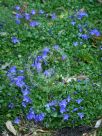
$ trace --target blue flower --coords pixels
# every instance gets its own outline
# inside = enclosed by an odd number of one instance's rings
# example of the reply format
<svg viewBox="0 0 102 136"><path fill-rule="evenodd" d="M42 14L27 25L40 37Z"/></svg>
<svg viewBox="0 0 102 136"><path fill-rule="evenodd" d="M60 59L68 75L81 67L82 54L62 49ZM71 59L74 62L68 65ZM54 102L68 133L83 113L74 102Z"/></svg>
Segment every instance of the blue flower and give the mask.
<svg viewBox="0 0 102 136"><path fill-rule="evenodd" d="M14 108L14 104L13 103L9 103L8 106L8 108L13 109Z"/></svg>
<svg viewBox="0 0 102 136"><path fill-rule="evenodd" d="M35 9L34 11L33 9L31 12L32 15L35 15L36 13Z"/></svg>
<svg viewBox="0 0 102 136"><path fill-rule="evenodd" d="M44 53L49 53L50 51L50 49L46 47L41 51Z"/></svg>
<svg viewBox="0 0 102 136"><path fill-rule="evenodd" d="M36 68L36 69L39 74L42 70L42 63L41 62L43 58L41 57L43 56L37 56L34 62L35 63L31 65Z"/></svg>
<svg viewBox="0 0 102 136"><path fill-rule="evenodd" d="M36 21L31 21L30 24L31 27L35 27L39 25L40 24Z"/></svg>
<svg viewBox="0 0 102 136"><path fill-rule="evenodd" d="M66 112L66 110L63 106L61 107L60 108L60 113L62 113Z"/></svg>
<svg viewBox="0 0 102 136"><path fill-rule="evenodd" d="M84 116L84 114L82 113L77 113L81 120Z"/></svg>
<svg viewBox="0 0 102 136"><path fill-rule="evenodd" d="M87 18L88 14L84 11L79 11L77 15L78 19L81 19L86 16Z"/></svg>
<svg viewBox="0 0 102 136"><path fill-rule="evenodd" d="M18 72L21 74L25 73L24 72L24 70L19 70Z"/></svg>
<svg viewBox="0 0 102 136"><path fill-rule="evenodd" d="M55 20L56 19L56 15L57 14L53 13L51 15L52 20Z"/></svg>
<svg viewBox="0 0 102 136"><path fill-rule="evenodd" d="M27 103L31 103L32 102L30 98L28 97L30 96L25 95L27 96L23 96L23 101Z"/></svg>
<svg viewBox="0 0 102 136"><path fill-rule="evenodd" d="M27 105L27 103L23 101L22 104L22 105L25 109Z"/></svg>
<svg viewBox="0 0 102 136"><path fill-rule="evenodd" d="M54 75L54 70L53 69L49 69L44 71L44 75L47 77L51 77L52 75L53 73Z"/></svg>
<svg viewBox="0 0 102 136"><path fill-rule="evenodd" d="M16 24L18 24L18 25L22 22L18 19L15 20Z"/></svg>
<svg viewBox="0 0 102 136"><path fill-rule="evenodd" d="M17 10L20 10L20 6L16 5L18 6L15 6L16 11Z"/></svg>
<svg viewBox="0 0 102 136"><path fill-rule="evenodd" d="M60 49L59 48L59 45L55 45L52 47L56 50Z"/></svg>
<svg viewBox="0 0 102 136"><path fill-rule="evenodd" d="M50 49L46 47L42 50L42 56L44 60L47 56L47 55L50 51Z"/></svg>
<svg viewBox="0 0 102 136"><path fill-rule="evenodd" d="M100 50L102 50L102 46L100 46Z"/></svg>
<svg viewBox="0 0 102 136"><path fill-rule="evenodd" d="M39 122L43 121L45 117L45 114L43 113L41 113L37 115L36 116L35 120Z"/></svg>
<svg viewBox="0 0 102 136"><path fill-rule="evenodd" d="M54 100L49 103L45 105L45 107L50 108L50 106L55 106L57 104L57 100Z"/></svg>
<svg viewBox="0 0 102 136"><path fill-rule="evenodd" d="M70 94L67 98L68 104L71 100Z"/></svg>
<svg viewBox="0 0 102 136"><path fill-rule="evenodd" d="M73 111L74 112L78 111L78 108L74 108Z"/></svg>
<svg viewBox="0 0 102 136"><path fill-rule="evenodd" d="M22 89L21 91L24 96L28 95L29 93L30 95L30 91L29 88L24 88L26 89Z"/></svg>
<svg viewBox="0 0 102 136"><path fill-rule="evenodd" d="M70 116L68 114L64 114L64 115L63 119L66 120L68 120Z"/></svg>
<svg viewBox="0 0 102 136"><path fill-rule="evenodd" d="M30 120L37 118L36 117L36 115L33 109L31 108L30 107L29 113L27 115L27 119Z"/></svg>
<svg viewBox="0 0 102 136"><path fill-rule="evenodd" d="M39 14L44 14L44 11L43 10L39 10Z"/></svg>
<svg viewBox="0 0 102 136"><path fill-rule="evenodd" d="M40 73L42 70L42 64L38 62L36 65L37 72Z"/></svg>
<svg viewBox="0 0 102 136"><path fill-rule="evenodd" d="M20 119L19 117L16 117L14 121L15 124L19 124L21 120Z"/></svg>
<svg viewBox="0 0 102 136"><path fill-rule="evenodd" d="M74 47L75 46L78 46L78 42L73 42Z"/></svg>
<svg viewBox="0 0 102 136"><path fill-rule="evenodd" d="M77 22L73 21L70 23L74 26L76 23Z"/></svg>
<svg viewBox="0 0 102 136"><path fill-rule="evenodd" d="M17 69L16 66L12 66L9 70L10 73L16 73Z"/></svg>
<svg viewBox="0 0 102 136"><path fill-rule="evenodd" d="M67 59L67 55L62 55L62 60L66 60Z"/></svg>
<svg viewBox="0 0 102 136"><path fill-rule="evenodd" d="M15 19L19 19L24 17L20 14L18 13L16 13L15 17L17 18Z"/></svg>
<svg viewBox="0 0 102 136"><path fill-rule="evenodd" d="M82 34L81 37L82 39L86 40L90 37L86 34Z"/></svg>
<svg viewBox="0 0 102 136"><path fill-rule="evenodd" d="M59 106L62 107L66 108L67 104L67 101L65 99L59 102Z"/></svg>
<svg viewBox="0 0 102 136"><path fill-rule="evenodd" d="M92 29L90 32L91 35L94 36L92 35L99 36L101 35L99 31L96 29Z"/></svg>
<svg viewBox="0 0 102 136"><path fill-rule="evenodd" d="M43 58L42 56L37 56L35 60L35 62L38 62L36 63L41 62L42 62Z"/></svg>
<svg viewBox="0 0 102 136"><path fill-rule="evenodd" d="M26 20L29 20L30 18L30 14L29 13L25 13L24 15Z"/></svg>
<svg viewBox="0 0 102 136"><path fill-rule="evenodd" d="M24 80L24 76L16 76L18 77L14 78L14 83L15 81L16 86L21 87L25 86L25 84L23 80Z"/></svg>
<svg viewBox="0 0 102 136"><path fill-rule="evenodd" d="M75 101L79 104L84 100L82 99L78 99Z"/></svg>
<svg viewBox="0 0 102 136"><path fill-rule="evenodd" d="M11 39L12 43L14 43L15 44L20 42L18 38L17 40L17 37L12 37Z"/></svg>

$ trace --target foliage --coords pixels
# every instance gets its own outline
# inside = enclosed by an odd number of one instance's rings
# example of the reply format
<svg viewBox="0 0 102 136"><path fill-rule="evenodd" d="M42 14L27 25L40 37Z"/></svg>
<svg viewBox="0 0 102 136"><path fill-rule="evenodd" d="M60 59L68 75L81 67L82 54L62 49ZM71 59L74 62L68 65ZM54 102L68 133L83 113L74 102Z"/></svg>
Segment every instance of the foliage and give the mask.
<svg viewBox="0 0 102 136"><path fill-rule="evenodd" d="M102 28L100 24L100 19L102 18L98 14L101 9L100 5L93 1L87 2L80 2L76 1L76 3L72 1L46 1L44 4L39 1L24 1L26 2L21 1L15 2L11 0L7 1L0 1L1 6L0 9L1 13L0 18L3 21L0 21L0 46L1 50L0 52L1 56L0 65L1 66L0 71L1 76L0 79L1 83L0 88L0 101L1 115L0 124L4 124L5 120L11 119L15 121L12 121L16 124L22 123L23 120L34 120L34 122L48 128L58 128L66 126L77 126L85 124L91 125L95 120L101 116L101 112L102 108L101 104L102 102L101 97L102 91L101 87L102 73L101 69L102 65L102 49L101 45L102 41L101 32ZM78 77L79 75L83 75L87 76L87 78L66 83L64 79L74 76ZM8 14L4 15L3 9ZM95 6L99 8L94 10ZM93 25L93 19L95 20ZM95 25L98 28L94 28ZM95 16L97 13L97 17Z"/></svg>

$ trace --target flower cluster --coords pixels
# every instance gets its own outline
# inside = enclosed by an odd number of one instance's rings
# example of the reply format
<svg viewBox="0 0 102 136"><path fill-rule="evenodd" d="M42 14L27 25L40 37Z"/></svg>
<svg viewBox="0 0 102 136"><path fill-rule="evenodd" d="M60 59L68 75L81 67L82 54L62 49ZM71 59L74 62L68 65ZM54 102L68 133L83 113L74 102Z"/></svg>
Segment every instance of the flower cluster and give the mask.
<svg viewBox="0 0 102 136"><path fill-rule="evenodd" d="M20 73L21 74L25 72L22 70L17 70L16 66L14 66L10 68L7 74L7 75L9 78L12 84L16 85L21 91L22 95L22 102L21 104L23 107L24 108L28 107L26 106L30 104L31 106L32 101L30 97L29 96L30 92L30 88L25 82L25 77L22 75L19 76L18 74ZM44 113L36 114L36 117L35 114L34 115L32 118L30 117L33 115L33 111L31 107L28 114L27 113L27 118L28 120L32 119L36 119L34 120L37 121L43 121L43 120L45 116L45 115ZM19 124L20 122L20 118L18 117L16 117L14 121L15 124ZM11 103L7 106L12 109L14 106L14 105L15 104ZM33 117L35 116L35 118Z"/></svg>
<svg viewBox="0 0 102 136"><path fill-rule="evenodd" d="M59 56L61 59L63 61L67 59L67 55L65 53L61 54L62 50L60 49L59 45L54 45L52 49L51 49L47 47L46 47L40 51L39 52L38 54L40 55L37 55L34 59L33 63L31 64L33 68L38 72L36 73L43 73L43 75L47 77L52 77L50 76L54 75L55 71L55 69L53 65L52 66L51 68L49 60L51 59L52 59L51 61L53 62L51 63L56 63L56 59L58 58L54 58L54 60L53 57L50 56L53 56L54 52L59 53L60 52Z"/></svg>
<svg viewBox="0 0 102 136"><path fill-rule="evenodd" d="M93 36L96 36L97 37L101 35L101 34L96 28L94 29L90 29L88 25L88 21L86 24L85 21L83 25L82 22L80 21L82 21L84 17L88 17L88 14L83 10L79 10L77 13L76 15L76 13L68 18L72 19L71 20L71 24L72 26L77 28L78 32L76 36L76 38L81 42L75 41L73 43L74 46L83 45L83 43L89 39Z"/></svg>
<svg viewBox="0 0 102 136"><path fill-rule="evenodd" d="M86 86L80 79L78 81L76 78L75 82L72 80L70 80L71 84L64 81L73 76L71 62L76 68L77 64L83 65L82 63L72 62L74 57L79 51L79 56L81 56L81 50L83 55L85 44L91 38L100 36L101 34L97 29L89 28L88 23L82 22L88 15L84 10L80 10L72 16L71 15L69 21L71 28L75 33L71 34L67 33L67 28L65 33L67 38L67 35L72 36L71 43L75 48L75 50L78 46L80 50L73 52L72 47L74 50L73 46L70 46L70 37L69 40L68 45L66 48L66 54L63 50L64 43L60 48L61 41L60 43L59 36L56 41L59 41L59 45L57 44L51 47L47 46L40 50L34 50L34 55L32 52L25 65L26 65L25 71L21 70L17 70L16 66L11 67L8 72L7 75L11 81L11 85L13 85L21 92L19 92L21 100L21 106L25 112L27 120L31 121L32 119L35 123L42 122L42 120L45 127L47 123L48 127L57 122L58 126L62 126L67 125L71 126L73 121L75 125L80 125L87 116L88 115L86 109L87 102L85 96L86 96L85 92ZM16 12L14 17L17 24L23 24L26 29L30 31L35 30L41 30L40 25L44 26L42 25L38 16L48 17L56 21L54 28L54 23L50 24L53 26L48 25L48 33L51 29L51 33L53 30L53 34L56 35L56 31L58 31L58 35L63 36L64 34L63 31L56 27L58 22L56 20L56 13L46 14L46 12L41 9L38 11L34 9L28 12L19 6L15 7ZM11 36L11 43L16 44L20 43L20 39L15 36ZM19 124L21 120L19 116L17 116L14 121L14 123ZM12 110L15 105L12 102L7 105ZM75 91L77 87L77 85L80 92L79 94L78 91ZM65 20L65 27L69 23ZM91 89L89 88L90 91L86 93L90 93L92 95ZM50 44L55 44L55 39L53 43ZM28 86L27 81L30 81ZM40 42L40 37L38 37L38 38ZM100 51L102 48L100 45ZM78 60L80 59L82 57L79 57ZM64 39L67 40L66 39L64 35ZM89 98L91 98L89 94Z"/></svg>
<svg viewBox="0 0 102 136"><path fill-rule="evenodd" d="M66 121L71 118L72 118L73 121L73 114L72 113L76 112L76 116L77 114L81 120L84 116L84 113L80 111L84 108L80 107L79 106L82 102L83 100L84 99L79 99L75 100L72 98L71 97L69 94L67 98L60 101L61 100L54 100L50 102L45 105L46 111L48 111L48 109L52 109L53 110L54 108L54 112L55 111L59 109L60 110L56 112L58 112L62 115L59 117L62 117L64 121ZM74 106L74 103L79 105L78 106L78 108L75 108L75 107L71 110L69 110L70 104L71 103L73 103Z"/></svg>

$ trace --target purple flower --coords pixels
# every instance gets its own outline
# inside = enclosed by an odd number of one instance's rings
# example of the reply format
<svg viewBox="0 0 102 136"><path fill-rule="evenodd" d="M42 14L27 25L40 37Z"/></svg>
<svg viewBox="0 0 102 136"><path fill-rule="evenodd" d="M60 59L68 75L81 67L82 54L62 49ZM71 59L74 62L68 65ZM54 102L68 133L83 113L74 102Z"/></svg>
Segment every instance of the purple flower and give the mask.
<svg viewBox="0 0 102 136"><path fill-rule="evenodd" d="M9 103L8 106L8 108L13 109L14 108L14 104L13 103Z"/></svg>
<svg viewBox="0 0 102 136"><path fill-rule="evenodd" d="M68 120L70 116L68 114L64 114L64 115L63 119L66 120Z"/></svg>
<svg viewBox="0 0 102 136"><path fill-rule="evenodd" d="M19 70L18 72L21 74L25 73L24 72L24 70Z"/></svg>
<svg viewBox="0 0 102 136"><path fill-rule="evenodd" d="M49 69L44 71L44 75L47 77L51 77L54 72L54 70L53 69Z"/></svg>
<svg viewBox="0 0 102 136"><path fill-rule="evenodd" d="M74 26L76 23L77 22L73 21L70 23Z"/></svg>
<svg viewBox="0 0 102 136"><path fill-rule="evenodd" d="M12 66L9 70L10 73L16 73L17 69L16 66Z"/></svg>
<svg viewBox="0 0 102 136"><path fill-rule="evenodd" d="M22 105L25 109L27 105L27 103L23 101L22 104Z"/></svg>
<svg viewBox="0 0 102 136"><path fill-rule="evenodd" d="M82 32L83 31L82 26L83 25L79 24L78 25L79 32Z"/></svg>
<svg viewBox="0 0 102 136"><path fill-rule="evenodd" d="M47 56L47 55L50 51L50 49L46 47L42 50L42 56L44 60Z"/></svg>
<svg viewBox="0 0 102 136"><path fill-rule="evenodd" d="M44 74L46 77L50 77L51 75L50 71L49 70L45 70L44 73Z"/></svg>
<svg viewBox="0 0 102 136"><path fill-rule="evenodd" d="M66 60L67 59L67 55L62 55L62 60Z"/></svg>
<svg viewBox="0 0 102 136"><path fill-rule="evenodd" d="M67 104L67 101L65 99L59 102L59 106L62 107L66 108Z"/></svg>
<svg viewBox="0 0 102 136"><path fill-rule="evenodd" d="M74 112L78 111L78 108L74 108L73 111Z"/></svg>
<svg viewBox="0 0 102 136"><path fill-rule="evenodd" d="M82 99L78 99L75 101L79 104L84 100Z"/></svg>
<svg viewBox="0 0 102 136"><path fill-rule="evenodd" d="M55 45L52 47L56 50L60 49L59 48L59 45Z"/></svg>
<svg viewBox="0 0 102 136"><path fill-rule="evenodd" d="M16 6L15 7L16 10L20 10L20 8L18 5Z"/></svg>
<svg viewBox="0 0 102 136"><path fill-rule="evenodd" d="M87 18L88 14L84 11L79 11L77 15L78 19L81 19L86 16Z"/></svg>
<svg viewBox="0 0 102 136"><path fill-rule="evenodd" d="M70 94L67 98L68 104L71 100Z"/></svg>
<svg viewBox="0 0 102 136"><path fill-rule="evenodd" d="M40 24L36 21L31 21L30 24L31 27L35 27L39 25Z"/></svg>
<svg viewBox="0 0 102 136"><path fill-rule="evenodd" d="M24 76L19 76L15 78L14 77L14 81L16 85L16 86L21 87L23 87L25 84L23 80L24 80Z"/></svg>
<svg viewBox="0 0 102 136"><path fill-rule="evenodd" d="M12 37L11 39L12 43L14 43L15 44L20 42L18 38L17 40L17 37Z"/></svg>
<svg viewBox="0 0 102 136"><path fill-rule="evenodd" d="M18 19L15 20L16 24L18 24L18 25L22 22Z"/></svg>
<svg viewBox="0 0 102 136"><path fill-rule="evenodd" d="M86 40L90 37L86 34L82 34L81 37L82 39Z"/></svg>
<svg viewBox="0 0 102 136"><path fill-rule="evenodd" d="M42 56L37 56L35 60L37 62L42 62L43 58Z"/></svg>
<svg viewBox="0 0 102 136"><path fill-rule="evenodd" d="M75 46L78 46L78 42L73 42L74 47Z"/></svg>
<svg viewBox="0 0 102 136"><path fill-rule="evenodd" d="M42 56L37 56L37 58L35 60L34 64L31 65L36 68L36 69L39 74L42 70L42 66L41 62L42 60Z"/></svg>
<svg viewBox="0 0 102 136"><path fill-rule="evenodd" d="M19 117L16 117L14 121L15 124L19 124L21 120L20 119Z"/></svg>
<svg viewBox="0 0 102 136"><path fill-rule="evenodd" d="M36 66L37 71L39 74L42 70L42 64L41 63L37 63Z"/></svg>
<svg viewBox="0 0 102 136"><path fill-rule="evenodd" d="M100 50L102 50L102 46L100 46Z"/></svg>
<svg viewBox="0 0 102 136"><path fill-rule="evenodd" d="M44 54L45 53L49 53L50 51L50 49L46 47L43 49Z"/></svg>
<svg viewBox="0 0 102 136"><path fill-rule="evenodd" d="M35 15L36 13L35 9L34 11L33 9L31 12L32 15Z"/></svg>
<svg viewBox="0 0 102 136"><path fill-rule="evenodd" d="M36 115L32 108L30 108L29 113L27 115L27 119L30 120L37 118L36 117Z"/></svg>
<svg viewBox="0 0 102 136"><path fill-rule="evenodd" d="M44 14L44 11L43 10L39 10L39 14Z"/></svg>
<svg viewBox="0 0 102 136"><path fill-rule="evenodd" d="M66 112L66 109L64 107L60 107L60 113L62 113Z"/></svg>
<svg viewBox="0 0 102 136"><path fill-rule="evenodd" d="M77 113L81 120L84 116L84 114L82 113Z"/></svg>
<svg viewBox="0 0 102 136"><path fill-rule="evenodd" d="M101 35L99 31L96 29L92 29L90 32L91 35L94 36L92 35L99 36Z"/></svg>
<svg viewBox="0 0 102 136"><path fill-rule="evenodd" d="M29 93L30 95L30 90L27 88L23 89L21 91L24 96L28 95Z"/></svg>
<svg viewBox="0 0 102 136"><path fill-rule="evenodd" d="M36 119L34 120L39 121L40 121L40 122L44 120L45 114L43 113L39 113L41 114L36 115Z"/></svg>
<svg viewBox="0 0 102 136"><path fill-rule="evenodd" d="M50 106L54 106L58 103L56 102L58 101L54 100L53 101L45 105L46 108L50 108Z"/></svg>
<svg viewBox="0 0 102 136"><path fill-rule="evenodd" d="M84 42L80 42L80 45L84 44L82 43Z"/></svg>
<svg viewBox="0 0 102 136"><path fill-rule="evenodd" d="M24 15L26 20L29 20L30 18L30 14L29 13L25 13Z"/></svg>
<svg viewBox="0 0 102 136"><path fill-rule="evenodd" d="M25 95L27 96L23 96L23 101L27 103L31 103L31 98L30 100L29 96Z"/></svg>
<svg viewBox="0 0 102 136"><path fill-rule="evenodd" d="M19 19L24 17L20 14L18 13L16 13L15 17L17 18L15 19Z"/></svg>
<svg viewBox="0 0 102 136"><path fill-rule="evenodd" d="M56 15L57 14L53 13L51 15L52 20L55 20L56 19Z"/></svg>
<svg viewBox="0 0 102 136"><path fill-rule="evenodd" d="M78 78L77 82L81 82L80 78L79 80Z"/></svg>

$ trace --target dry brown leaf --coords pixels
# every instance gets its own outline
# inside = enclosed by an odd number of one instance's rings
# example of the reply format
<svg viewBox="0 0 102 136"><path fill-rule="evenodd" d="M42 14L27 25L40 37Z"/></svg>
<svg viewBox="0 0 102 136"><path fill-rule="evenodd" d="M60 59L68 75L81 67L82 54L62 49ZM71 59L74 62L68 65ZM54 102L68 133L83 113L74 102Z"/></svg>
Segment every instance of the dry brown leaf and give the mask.
<svg viewBox="0 0 102 136"><path fill-rule="evenodd" d="M102 122L102 119L100 119L96 122L95 127L95 128L99 128Z"/></svg>
<svg viewBox="0 0 102 136"><path fill-rule="evenodd" d="M15 129L11 121L7 121L6 124L7 129L13 134L16 136L17 135L17 131Z"/></svg>

